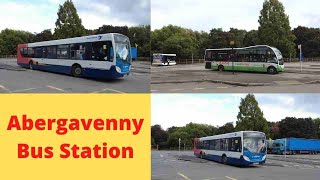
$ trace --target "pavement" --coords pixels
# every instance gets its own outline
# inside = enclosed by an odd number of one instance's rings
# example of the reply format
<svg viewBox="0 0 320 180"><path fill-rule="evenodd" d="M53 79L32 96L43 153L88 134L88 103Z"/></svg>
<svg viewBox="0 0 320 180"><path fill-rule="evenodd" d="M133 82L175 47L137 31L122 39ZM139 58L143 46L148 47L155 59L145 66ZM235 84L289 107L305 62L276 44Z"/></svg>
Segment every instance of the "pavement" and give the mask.
<svg viewBox="0 0 320 180"><path fill-rule="evenodd" d="M188 65L164 66L151 66L151 92L158 93L170 93L174 92L179 93L184 93L188 92L193 93L204 93L217 92L215 93L228 92L247 93L262 92L293 93L299 92L303 93L312 92L310 93L319 92L320 88L320 62L308 62L303 64L302 73L300 67L300 63L285 63L285 71L275 75L271 75L263 73L237 72L219 72L205 69L203 63Z"/></svg>
<svg viewBox="0 0 320 180"><path fill-rule="evenodd" d="M83 78L77 78L67 75L60 74L35 70L24 69L17 65L15 59L0 59L0 93L150 93L150 62L134 61L133 64L131 74L122 78L114 80L102 80Z"/></svg>
<svg viewBox="0 0 320 180"><path fill-rule="evenodd" d="M226 165L212 161L197 158L194 156L192 151L183 151L180 153L177 151L152 151L152 179L155 180L229 180L305 180L318 180L320 176L320 166L315 164L320 161L320 155L293 155L291 156L287 155L286 157L274 155L268 155L267 158L266 164L262 165L256 165L248 167L241 167Z"/></svg>

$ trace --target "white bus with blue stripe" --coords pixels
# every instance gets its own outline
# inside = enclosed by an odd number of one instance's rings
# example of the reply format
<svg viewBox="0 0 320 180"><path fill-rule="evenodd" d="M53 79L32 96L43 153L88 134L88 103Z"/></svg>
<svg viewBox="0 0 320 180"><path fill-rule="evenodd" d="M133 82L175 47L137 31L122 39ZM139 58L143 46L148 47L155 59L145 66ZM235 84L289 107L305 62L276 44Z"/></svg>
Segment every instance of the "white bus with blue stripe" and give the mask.
<svg viewBox="0 0 320 180"><path fill-rule="evenodd" d="M266 137L264 133L256 131L240 131L242 132L237 132L218 135L199 138L194 138L194 155L198 157L223 163L224 164L229 164L241 166L248 166L254 164L261 164L265 163L266 159Z"/></svg>
<svg viewBox="0 0 320 180"><path fill-rule="evenodd" d="M18 45L17 52L17 62L20 66L29 68L66 74L70 74L76 77L86 77L108 79L114 79L129 75L132 61L130 41L128 37L124 35L115 33L110 33L106 34L103 34L79 37L64 39L40 42Z"/></svg>

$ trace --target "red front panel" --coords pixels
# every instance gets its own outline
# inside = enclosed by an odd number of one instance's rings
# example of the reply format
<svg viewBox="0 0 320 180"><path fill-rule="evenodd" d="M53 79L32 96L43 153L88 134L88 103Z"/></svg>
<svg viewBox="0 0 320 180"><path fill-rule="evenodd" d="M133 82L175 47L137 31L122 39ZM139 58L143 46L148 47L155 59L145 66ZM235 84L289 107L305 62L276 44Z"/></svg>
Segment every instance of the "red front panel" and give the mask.
<svg viewBox="0 0 320 180"><path fill-rule="evenodd" d="M30 60L30 58L24 57L23 56L21 53L21 48L26 48L29 46L26 44L19 44L17 48L17 63L20 64L28 64Z"/></svg>

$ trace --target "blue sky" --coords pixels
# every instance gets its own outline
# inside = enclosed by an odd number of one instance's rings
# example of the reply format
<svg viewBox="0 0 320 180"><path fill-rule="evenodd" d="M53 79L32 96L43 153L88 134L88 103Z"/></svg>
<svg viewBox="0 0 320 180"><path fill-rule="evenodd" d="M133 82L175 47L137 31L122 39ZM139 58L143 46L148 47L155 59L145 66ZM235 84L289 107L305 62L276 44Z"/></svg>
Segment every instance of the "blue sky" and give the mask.
<svg viewBox="0 0 320 180"><path fill-rule="evenodd" d="M150 0L77 0L73 0L73 1L84 26L89 29L96 29L104 24L111 25L125 25L129 26L150 24ZM57 12L60 4L63 4L64 0L0 0L0 30L7 28L29 31L38 33L45 29L55 29L55 22L57 18Z"/></svg>
<svg viewBox="0 0 320 180"><path fill-rule="evenodd" d="M222 28L229 31L230 27L247 30L258 29L259 24L258 20L263 4L264 0L186 0L151 0L151 22L152 30L157 29L169 24L172 24L196 30L201 30L209 32L213 27L218 28ZM320 27L320 13L319 9L320 5L320 0L280 0L283 4L289 17L292 29L300 25L310 27Z"/></svg>
<svg viewBox="0 0 320 180"><path fill-rule="evenodd" d="M183 126L191 122L209 124L217 126L221 126L228 122L233 122L235 126L236 118L239 111L240 100L246 96L246 94L152 94L152 125L159 124L165 129L172 126ZM273 122L278 121L288 116L301 117L310 117L315 118L320 117L320 94L254 94L259 104L259 106L262 110L266 119Z"/></svg>

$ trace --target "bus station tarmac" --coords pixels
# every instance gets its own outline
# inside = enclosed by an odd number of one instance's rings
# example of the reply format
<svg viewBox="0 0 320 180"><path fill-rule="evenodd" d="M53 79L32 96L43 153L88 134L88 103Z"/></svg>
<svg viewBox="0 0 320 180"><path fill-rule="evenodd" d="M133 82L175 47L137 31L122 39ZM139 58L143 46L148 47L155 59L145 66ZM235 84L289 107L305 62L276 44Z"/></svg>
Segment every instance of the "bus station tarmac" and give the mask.
<svg viewBox="0 0 320 180"><path fill-rule="evenodd" d="M151 66L151 92L156 93L188 93L186 92L195 93L208 93L212 92L217 93L280 93L293 93L297 92L306 93L317 93L320 89L320 62L304 62L302 68L302 73L300 67L300 62L296 63L285 63L285 71L274 75L264 73L242 72L231 72L229 71L221 72L205 69L203 63L185 65L167 66Z"/></svg>
<svg viewBox="0 0 320 180"><path fill-rule="evenodd" d="M150 92L150 62L134 61L133 64L130 75L116 80L102 80L83 78L76 78L69 75L66 75L22 68L16 64L16 59L0 59L0 93L146 93Z"/></svg>
<svg viewBox="0 0 320 180"><path fill-rule="evenodd" d="M226 165L219 163L198 158L194 156L192 151L183 151L180 153L177 151L152 151L152 179L155 180L229 180L302 180L319 180L320 174L320 155L287 155L285 158L284 155L267 155L267 162L263 165L256 165L248 167L241 167Z"/></svg>

